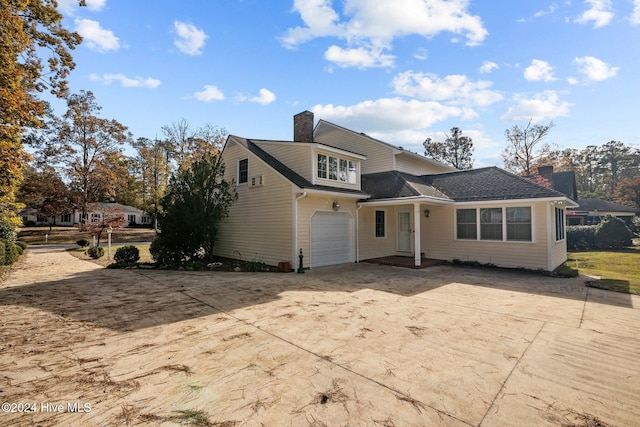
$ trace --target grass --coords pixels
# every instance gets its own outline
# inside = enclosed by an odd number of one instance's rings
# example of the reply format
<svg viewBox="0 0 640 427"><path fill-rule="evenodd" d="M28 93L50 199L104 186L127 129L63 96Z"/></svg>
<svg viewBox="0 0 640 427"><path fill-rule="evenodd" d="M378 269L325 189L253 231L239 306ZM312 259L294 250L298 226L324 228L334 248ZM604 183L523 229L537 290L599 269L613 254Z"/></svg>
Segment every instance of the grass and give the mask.
<svg viewBox="0 0 640 427"><path fill-rule="evenodd" d="M93 259L85 253L86 249L78 247L67 250L70 254L79 259L93 262L104 267L116 262L112 260L118 247L124 246L127 244L112 244L111 249L111 260L108 259L108 250L107 246L102 244L100 245L105 247L105 255L102 257L97 259ZM152 263L153 260L149 251L150 244L138 244L140 245L135 245L138 249L140 253L140 263Z"/></svg>
<svg viewBox="0 0 640 427"><path fill-rule="evenodd" d="M633 247L622 250L597 251L577 252L569 252L567 264L570 267L579 269L580 274L592 276L600 276L600 280L595 279L588 284L591 286L619 292L630 293L640 295L640 247Z"/></svg>
<svg viewBox="0 0 640 427"><path fill-rule="evenodd" d="M53 227L51 231L48 227L21 227L18 232L18 239L30 245L53 244L76 244L76 240L86 239L92 242L92 238L89 233L80 232L77 227ZM139 242L154 240L155 232L149 229L127 228L120 228L114 230L112 234L112 243ZM101 241L101 245L107 241L107 235L105 231L102 236Z"/></svg>

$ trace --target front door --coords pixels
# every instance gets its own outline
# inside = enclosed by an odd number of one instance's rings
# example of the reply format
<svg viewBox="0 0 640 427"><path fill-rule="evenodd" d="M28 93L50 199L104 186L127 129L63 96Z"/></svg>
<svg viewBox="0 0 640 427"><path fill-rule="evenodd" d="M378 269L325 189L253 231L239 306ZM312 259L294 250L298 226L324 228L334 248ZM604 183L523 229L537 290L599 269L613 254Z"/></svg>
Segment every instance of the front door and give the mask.
<svg viewBox="0 0 640 427"><path fill-rule="evenodd" d="M411 252L411 227L410 212L398 212L398 251L403 252Z"/></svg>

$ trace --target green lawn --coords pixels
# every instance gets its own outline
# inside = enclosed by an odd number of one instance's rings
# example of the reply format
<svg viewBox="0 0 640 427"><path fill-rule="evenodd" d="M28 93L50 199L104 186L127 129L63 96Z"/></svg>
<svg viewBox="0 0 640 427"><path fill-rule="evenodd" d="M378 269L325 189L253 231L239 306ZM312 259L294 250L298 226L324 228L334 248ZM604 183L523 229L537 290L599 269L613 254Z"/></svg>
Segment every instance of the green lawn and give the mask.
<svg viewBox="0 0 640 427"><path fill-rule="evenodd" d="M593 286L616 291L636 294L640 295L640 248L636 247L623 250L572 252L568 252L568 258L567 265L572 268L577 268L580 274L595 276L600 276L601 280L594 280L592 283Z"/></svg>
<svg viewBox="0 0 640 427"><path fill-rule="evenodd" d="M50 244L75 244L77 240L86 239L92 242L92 236L88 233L79 231L77 227L55 227L51 230L47 227L23 227L18 230L18 239L31 245ZM113 230L112 237L113 243L136 242L152 241L155 236L155 232L153 230L141 228L119 228ZM107 235L105 231L102 236L101 245L107 243Z"/></svg>

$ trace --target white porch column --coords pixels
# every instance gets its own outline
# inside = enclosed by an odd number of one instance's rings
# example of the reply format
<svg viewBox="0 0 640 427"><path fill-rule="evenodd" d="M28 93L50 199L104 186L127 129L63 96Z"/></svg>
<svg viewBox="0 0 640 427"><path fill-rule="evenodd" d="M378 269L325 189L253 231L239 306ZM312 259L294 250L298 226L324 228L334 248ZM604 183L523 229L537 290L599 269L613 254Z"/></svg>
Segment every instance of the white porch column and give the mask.
<svg viewBox="0 0 640 427"><path fill-rule="evenodd" d="M415 266L420 268L421 264L421 230L420 226L421 220L421 211L419 203L414 203L414 239L415 261Z"/></svg>

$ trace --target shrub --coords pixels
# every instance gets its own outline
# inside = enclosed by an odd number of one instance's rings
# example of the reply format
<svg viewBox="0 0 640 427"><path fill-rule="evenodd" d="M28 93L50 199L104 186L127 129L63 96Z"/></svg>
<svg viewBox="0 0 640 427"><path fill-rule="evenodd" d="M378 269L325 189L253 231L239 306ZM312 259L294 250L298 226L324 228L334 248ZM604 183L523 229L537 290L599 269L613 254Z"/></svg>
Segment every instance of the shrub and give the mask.
<svg viewBox="0 0 640 427"><path fill-rule="evenodd" d="M0 239L0 266L1 266L5 265L6 259L6 246L5 244L6 240L4 239Z"/></svg>
<svg viewBox="0 0 640 427"><path fill-rule="evenodd" d="M28 245L26 242L21 241L17 241L16 244L17 245L23 249L23 250L27 250L26 249Z"/></svg>
<svg viewBox="0 0 640 427"><path fill-rule="evenodd" d="M608 215L596 226L595 239L596 247L603 249L616 248L624 248L632 245L632 234L624 221L616 217Z"/></svg>
<svg viewBox="0 0 640 427"><path fill-rule="evenodd" d="M16 262L21 254L22 249L13 242L5 239L1 239L0 242L4 243L5 252L4 259L4 265L11 265Z"/></svg>
<svg viewBox="0 0 640 427"><path fill-rule="evenodd" d="M104 254L104 248L100 246L90 246L87 250L86 252L91 258L96 259L101 258Z"/></svg>
<svg viewBox="0 0 640 427"><path fill-rule="evenodd" d="M76 244L81 247L88 247L90 244L89 240L85 239L81 239L77 241Z"/></svg>
<svg viewBox="0 0 640 427"><path fill-rule="evenodd" d="M631 221L632 226L630 228L636 237L640 237L640 216L634 216Z"/></svg>
<svg viewBox="0 0 640 427"><path fill-rule="evenodd" d="M567 250L591 250L595 248L595 236L596 226L569 226L566 228L567 246Z"/></svg>
<svg viewBox="0 0 640 427"><path fill-rule="evenodd" d="M0 239L4 239L14 243L17 239L17 234L15 226L11 223L5 218L0 218Z"/></svg>
<svg viewBox="0 0 640 427"><path fill-rule="evenodd" d="M130 245L126 245L128 246L123 246L117 249L113 259L118 263L127 264L133 264L137 262L140 258L139 250L136 246Z"/></svg>

